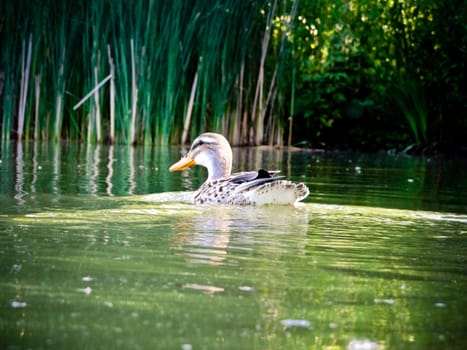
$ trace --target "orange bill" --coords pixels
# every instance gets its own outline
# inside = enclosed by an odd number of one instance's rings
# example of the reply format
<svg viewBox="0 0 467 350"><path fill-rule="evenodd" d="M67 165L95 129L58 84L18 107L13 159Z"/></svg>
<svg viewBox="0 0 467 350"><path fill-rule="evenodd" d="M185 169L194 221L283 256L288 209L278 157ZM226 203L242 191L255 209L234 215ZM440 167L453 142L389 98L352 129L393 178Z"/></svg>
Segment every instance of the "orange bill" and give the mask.
<svg viewBox="0 0 467 350"><path fill-rule="evenodd" d="M184 170L192 166L196 165L195 161L191 158L186 156L182 158L179 161L172 165L169 169L170 172Z"/></svg>

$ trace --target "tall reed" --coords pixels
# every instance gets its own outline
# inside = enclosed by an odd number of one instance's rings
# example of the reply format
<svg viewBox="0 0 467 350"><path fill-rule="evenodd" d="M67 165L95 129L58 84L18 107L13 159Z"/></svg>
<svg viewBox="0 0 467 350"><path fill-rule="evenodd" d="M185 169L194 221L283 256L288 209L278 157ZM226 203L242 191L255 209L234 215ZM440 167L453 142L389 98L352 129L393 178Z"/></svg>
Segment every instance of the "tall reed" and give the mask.
<svg viewBox="0 0 467 350"><path fill-rule="evenodd" d="M24 40L22 47L21 73L20 94L19 108L18 115L18 119L17 138L21 141L23 137L23 133L25 114L27 94L28 94L29 77L31 61L32 49L32 35L30 35L26 54L26 46Z"/></svg>
<svg viewBox="0 0 467 350"><path fill-rule="evenodd" d="M12 134L14 138L43 138L58 141L64 138L91 143L104 141L133 144L151 143L162 144L187 142L197 134L208 129L223 132L234 138L233 143L264 143L265 125L272 122L266 117L266 106L270 118L283 118L280 114L270 111L275 99L282 98L283 87L275 83L282 72L279 68L273 82L265 73L266 68L279 63L278 49L271 50L271 22L279 13L280 6L270 5L268 1L208 0L185 1L143 0L132 2L117 0L110 2L91 0L77 1L10 2L9 6L1 5L4 16L0 18L0 38L2 45L0 72L3 86L0 103L1 109L1 140L8 140ZM81 100L85 101L77 108L73 109Z"/></svg>

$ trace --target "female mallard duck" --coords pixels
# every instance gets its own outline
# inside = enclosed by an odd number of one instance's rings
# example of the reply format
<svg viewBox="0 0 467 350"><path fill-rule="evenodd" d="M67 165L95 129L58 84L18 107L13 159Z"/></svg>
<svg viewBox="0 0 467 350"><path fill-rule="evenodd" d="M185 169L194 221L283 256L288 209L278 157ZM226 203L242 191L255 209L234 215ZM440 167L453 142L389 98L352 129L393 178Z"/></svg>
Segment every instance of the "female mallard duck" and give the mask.
<svg viewBox="0 0 467 350"><path fill-rule="evenodd" d="M224 136L214 133L203 133L195 139L187 154L169 168L170 172L183 170L195 165L200 165L206 167L208 171L208 178L193 195L193 203L198 204L231 204L235 205L266 204L292 204L307 197L309 193L307 186L302 183L295 184L277 175L278 171L268 171L261 169L257 171L243 172L231 174L232 162L232 151L230 145Z"/></svg>

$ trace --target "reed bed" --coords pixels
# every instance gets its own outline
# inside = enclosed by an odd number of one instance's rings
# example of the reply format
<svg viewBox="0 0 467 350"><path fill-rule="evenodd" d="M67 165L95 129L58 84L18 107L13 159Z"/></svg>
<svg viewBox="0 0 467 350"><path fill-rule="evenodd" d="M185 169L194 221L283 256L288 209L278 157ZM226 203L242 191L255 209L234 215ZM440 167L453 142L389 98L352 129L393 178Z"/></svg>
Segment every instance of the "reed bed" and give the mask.
<svg viewBox="0 0 467 350"><path fill-rule="evenodd" d="M30 1L0 4L0 39L2 43L0 74L0 119L2 140L68 140L92 143L162 144L186 142L202 131L213 130L227 134L234 144L260 144L281 141L288 116L283 102L290 94L291 87L278 83L290 51L282 49L287 38L283 35L271 41L271 28L274 18L287 15L292 23L298 1L240 1L236 0L214 1L199 0L190 2L180 0L96 1ZM265 74L265 66L271 68L275 75Z"/></svg>

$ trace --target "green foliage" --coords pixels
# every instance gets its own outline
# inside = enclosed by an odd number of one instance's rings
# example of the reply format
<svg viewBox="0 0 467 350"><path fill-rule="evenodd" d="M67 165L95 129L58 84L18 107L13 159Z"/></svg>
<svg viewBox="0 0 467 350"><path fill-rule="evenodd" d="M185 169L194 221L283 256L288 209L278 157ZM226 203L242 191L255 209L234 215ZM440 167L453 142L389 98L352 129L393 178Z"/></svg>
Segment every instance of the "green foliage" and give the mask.
<svg viewBox="0 0 467 350"><path fill-rule="evenodd" d="M342 118L342 109L338 107L347 104L348 95L346 92L350 84L348 75L343 72L331 73L333 72L326 72L321 74L316 74L310 77L310 79L303 82L305 88L303 89L308 92L300 96L298 103L297 113L301 113L305 118L313 120L316 124L311 126L319 137L321 127L332 127L335 120Z"/></svg>
<svg viewBox="0 0 467 350"><path fill-rule="evenodd" d="M374 2L370 1L349 2L337 1L326 2L301 1L294 33L295 58L298 62L299 71L296 117L307 128L306 133L298 130L297 135L316 144L323 142L337 146L364 146L379 144L381 148L396 145L402 146L412 138L417 144L428 144L445 140L448 134L456 136L454 143L461 144L465 141L465 118L453 110L465 110L466 105L465 72L467 34L465 24L467 11L465 6L457 6L455 1L440 3L428 0ZM410 76L410 79L400 80L401 75Z"/></svg>

